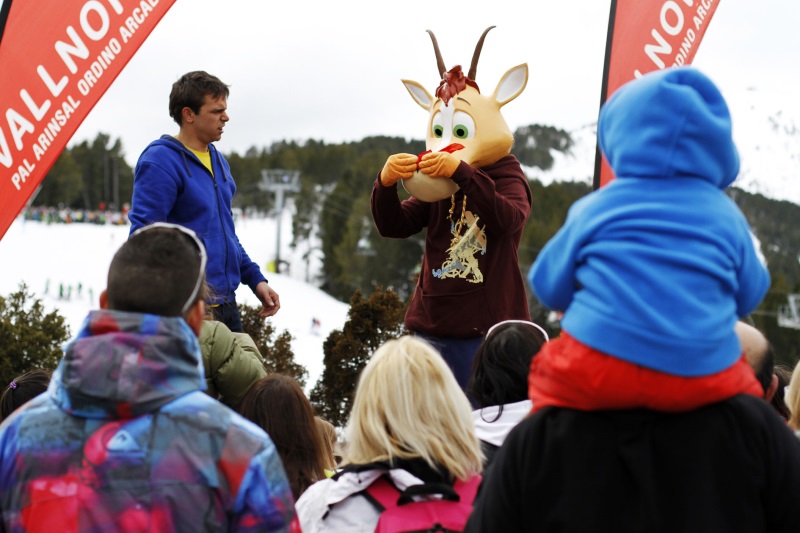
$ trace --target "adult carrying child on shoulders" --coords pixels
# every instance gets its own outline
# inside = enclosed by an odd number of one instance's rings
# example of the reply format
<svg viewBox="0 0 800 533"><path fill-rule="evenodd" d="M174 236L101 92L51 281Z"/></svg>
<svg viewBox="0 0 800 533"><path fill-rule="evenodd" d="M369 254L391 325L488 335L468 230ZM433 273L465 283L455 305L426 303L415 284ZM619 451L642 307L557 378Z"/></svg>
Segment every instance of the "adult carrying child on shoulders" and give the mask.
<svg viewBox="0 0 800 533"><path fill-rule="evenodd" d="M732 139L730 113L718 88L695 68L683 67L650 73L621 87L601 110L598 126L598 142L617 179L572 205L565 224L541 251L529 273L530 286L541 302L551 309L564 312L561 336L546 345L532 363L529 387L535 409L558 406L589 410L643 407L661 411L686 411L742 393L759 396L763 393L743 355L733 324L756 308L770 286L769 276L743 213L723 191L734 181L739 171L739 156Z"/></svg>

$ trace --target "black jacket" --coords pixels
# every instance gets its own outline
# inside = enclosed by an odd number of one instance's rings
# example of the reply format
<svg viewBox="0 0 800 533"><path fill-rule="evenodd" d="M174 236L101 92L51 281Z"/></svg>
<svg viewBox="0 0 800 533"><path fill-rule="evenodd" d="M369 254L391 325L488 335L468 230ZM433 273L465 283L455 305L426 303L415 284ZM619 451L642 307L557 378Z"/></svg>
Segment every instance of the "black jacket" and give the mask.
<svg viewBox="0 0 800 533"><path fill-rule="evenodd" d="M549 407L522 421L509 435L485 477L465 532L585 532L589 531L638 532L800 532L800 523L794 510L800 498L800 442L765 402L751 396L740 396L687 413L671 414L640 410L587 412Z"/></svg>

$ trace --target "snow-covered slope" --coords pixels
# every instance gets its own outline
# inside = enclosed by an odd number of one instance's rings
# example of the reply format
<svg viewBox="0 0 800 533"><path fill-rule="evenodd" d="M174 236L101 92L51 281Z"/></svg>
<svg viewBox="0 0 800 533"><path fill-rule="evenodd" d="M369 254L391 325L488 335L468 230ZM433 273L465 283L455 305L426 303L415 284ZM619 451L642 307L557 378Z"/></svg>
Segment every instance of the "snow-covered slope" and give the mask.
<svg viewBox="0 0 800 533"><path fill-rule="evenodd" d="M99 294L105 287L107 271L113 255L127 238L129 227L123 226L80 224L50 224L28 221L18 218L0 241L0 294L5 296L17 290L20 282L26 283L30 292L42 299L47 311L57 309L66 319L72 334L76 334L87 312L96 307ZM278 332L286 330L293 336L292 346L296 360L309 371L308 390L314 385L321 374L323 357L322 344L332 329L342 329L347 317L348 305L338 301L305 281L305 261L297 260L287 246L283 246L282 257L288 259L292 267L288 274L268 274L269 281L280 297L281 309L275 317L269 319ZM263 268L273 256L276 239L276 220L271 218L241 219L237 224L237 232L241 242L252 258ZM259 302L246 286L241 286L237 293L237 301L256 306ZM290 242L290 224L285 220L282 226L282 244ZM311 330L312 317L321 321L318 333ZM64 296L59 298L59 285L64 287Z"/></svg>

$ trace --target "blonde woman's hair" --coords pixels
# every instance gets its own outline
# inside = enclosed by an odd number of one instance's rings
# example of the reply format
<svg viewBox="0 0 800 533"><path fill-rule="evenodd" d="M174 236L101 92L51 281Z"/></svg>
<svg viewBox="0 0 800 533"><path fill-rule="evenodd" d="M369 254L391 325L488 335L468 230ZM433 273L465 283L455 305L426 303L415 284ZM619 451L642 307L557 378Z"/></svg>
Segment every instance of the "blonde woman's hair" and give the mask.
<svg viewBox="0 0 800 533"><path fill-rule="evenodd" d="M384 460L422 458L433 468L445 470L456 478L464 480L480 472L483 458L471 415L471 405L441 356L430 344L416 337L404 336L399 339L387 341L373 355L360 376L348 425L346 430L348 443L344 460L351 464L362 464Z"/></svg>
<svg viewBox="0 0 800 533"><path fill-rule="evenodd" d="M798 362L795 367L792 373L787 392L785 396L785 402L790 412L790 416L788 420L788 425L795 431L800 430L800 362Z"/></svg>

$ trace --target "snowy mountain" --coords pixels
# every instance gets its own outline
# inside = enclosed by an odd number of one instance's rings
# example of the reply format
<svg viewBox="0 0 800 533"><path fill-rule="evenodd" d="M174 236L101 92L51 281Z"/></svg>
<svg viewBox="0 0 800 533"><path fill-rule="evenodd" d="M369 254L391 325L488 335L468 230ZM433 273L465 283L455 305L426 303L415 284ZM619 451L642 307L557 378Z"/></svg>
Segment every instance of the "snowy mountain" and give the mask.
<svg viewBox="0 0 800 533"><path fill-rule="evenodd" d="M726 95L733 118L734 139L740 153L741 163L740 175L733 185L748 192L761 194L766 197L777 200L787 200L800 206L800 112L780 110L766 93L751 89L738 94ZM529 167L525 169L529 178L536 179L546 184L556 181L580 181L591 185L593 179L596 139L596 123L590 123L576 130L570 131L574 144L569 153L553 152L555 163L549 171Z"/></svg>

